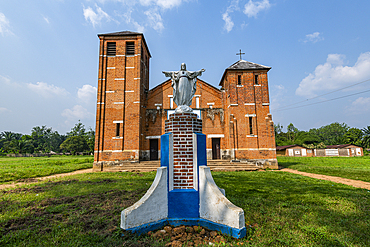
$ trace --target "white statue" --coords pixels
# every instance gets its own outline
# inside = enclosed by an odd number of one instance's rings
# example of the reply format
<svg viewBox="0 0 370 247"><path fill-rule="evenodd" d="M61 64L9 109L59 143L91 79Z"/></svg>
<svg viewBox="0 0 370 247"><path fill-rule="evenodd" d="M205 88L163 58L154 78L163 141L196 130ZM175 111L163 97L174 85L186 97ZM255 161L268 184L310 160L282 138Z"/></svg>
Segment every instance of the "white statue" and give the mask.
<svg viewBox="0 0 370 247"><path fill-rule="evenodd" d="M173 93L173 99L175 103L179 106L176 108L175 112L192 112L190 106L192 102L192 99L196 91L196 84L197 76L201 76L205 69L200 70L195 72L187 71L185 63L181 63L181 71L168 71L170 72L163 71L166 77L171 77L172 81Z"/></svg>

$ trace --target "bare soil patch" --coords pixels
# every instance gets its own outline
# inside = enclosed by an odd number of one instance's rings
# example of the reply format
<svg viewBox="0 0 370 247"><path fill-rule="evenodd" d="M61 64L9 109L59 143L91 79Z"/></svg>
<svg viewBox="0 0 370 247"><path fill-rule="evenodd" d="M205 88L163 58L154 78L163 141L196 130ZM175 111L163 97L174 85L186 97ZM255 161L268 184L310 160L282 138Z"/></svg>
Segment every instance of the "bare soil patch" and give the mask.
<svg viewBox="0 0 370 247"><path fill-rule="evenodd" d="M71 175L87 173L93 172L93 171L92 167L91 169L87 169L79 170L73 172L58 174L56 174L44 177L35 178L31 178L19 180L15 183L9 184L0 184L0 190L10 188L12 188L23 185L48 180L60 177L70 176Z"/></svg>

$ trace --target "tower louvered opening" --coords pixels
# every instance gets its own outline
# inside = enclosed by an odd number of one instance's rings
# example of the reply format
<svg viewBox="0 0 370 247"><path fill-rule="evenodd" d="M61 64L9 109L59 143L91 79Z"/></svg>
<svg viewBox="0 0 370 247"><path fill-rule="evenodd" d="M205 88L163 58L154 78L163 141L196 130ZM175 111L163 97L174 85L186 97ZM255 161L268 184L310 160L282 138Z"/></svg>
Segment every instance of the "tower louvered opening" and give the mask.
<svg viewBox="0 0 370 247"><path fill-rule="evenodd" d="M116 54L116 42L107 42L107 55L110 56L115 56Z"/></svg>
<svg viewBox="0 0 370 247"><path fill-rule="evenodd" d="M126 42L126 55L134 55L135 53L135 43L133 42Z"/></svg>

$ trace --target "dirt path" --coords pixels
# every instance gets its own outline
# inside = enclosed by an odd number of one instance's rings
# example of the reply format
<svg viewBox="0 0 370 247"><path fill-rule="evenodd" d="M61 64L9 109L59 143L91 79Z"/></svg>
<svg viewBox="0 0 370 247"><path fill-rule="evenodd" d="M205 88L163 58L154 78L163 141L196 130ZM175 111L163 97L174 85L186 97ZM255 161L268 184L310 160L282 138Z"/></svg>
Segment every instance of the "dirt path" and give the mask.
<svg viewBox="0 0 370 247"><path fill-rule="evenodd" d="M92 168L89 169L87 169L79 170L67 173L56 174L44 177L32 178L27 179L25 182L21 182L9 184L0 184L0 190L3 189L11 188L23 185L37 182L51 179L61 177L73 175L78 174L94 172Z"/></svg>
<svg viewBox="0 0 370 247"><path fill-rule="evenodd" d="M280 171L292 173L301 175L317 179L332 181L332 182L346 184L344 185L349 185L354 187L366 189L370 190L370 183L357 180L348 179L339 177L323 175L304 172L299 171L290 169L288 168L284 168L280 170L278 171ZM46 180L61 177L68 176L78 174L94 172L93 171L92 169L83 169L85 170L80 170L68 173L57 174L44 177L34 178L33 178L26 180L28 181L9 184L0 184L0 190L2 189L11 188L23 185L32 183Z"/></svg>
<svg viewBox="0 0 370 247"><path fill-rule="evenodd" d="M370 183L357 180L348 179L339 177L324 175L310 173L293 170L288 168L284 168L280 170L278 171L280 171L292 173L301 175L317 179L332 181L332 182L346 184L344 185L349 185L354 187L366 189L370 190Z"/></svg>

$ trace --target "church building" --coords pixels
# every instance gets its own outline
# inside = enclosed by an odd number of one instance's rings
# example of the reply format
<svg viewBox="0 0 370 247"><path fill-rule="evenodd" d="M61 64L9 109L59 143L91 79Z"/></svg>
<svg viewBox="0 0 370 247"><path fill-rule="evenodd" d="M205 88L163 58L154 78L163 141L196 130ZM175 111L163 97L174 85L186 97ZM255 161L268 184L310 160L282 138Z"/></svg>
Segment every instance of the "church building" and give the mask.
<svg viewBox="0 0 370 247"><path fill-rule="evenodd" d="M177 106L173 100L173 88L169 79L149 90L149 61L151 57L147 44L142 33L124 31L115 33L99 34L100 44L96 123L96 133L94 163L94 170L103 170L103 168L122 164L126 162L135 162L160 159L160 136L164 134L165 121ZM264 167L277 168L274 126L269 109L268 71L272 68L241 59L225 69L218 88L198 78L196 92L192 101L191 107L203 123L203 133L207 138L207 159L224 160L252 163Z"/></svg>

